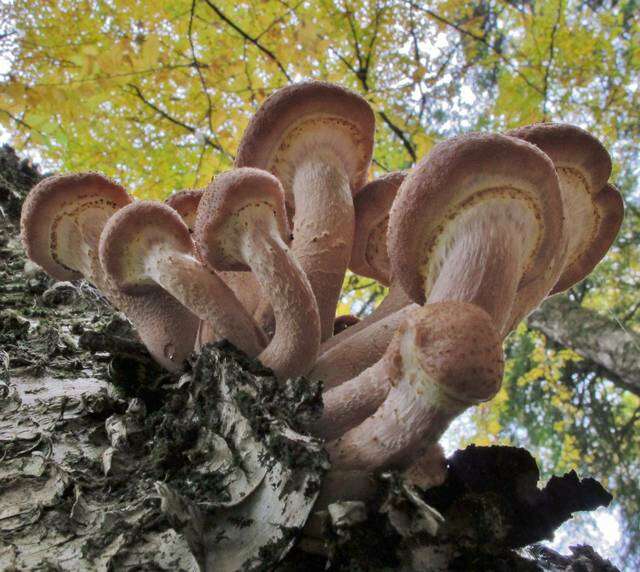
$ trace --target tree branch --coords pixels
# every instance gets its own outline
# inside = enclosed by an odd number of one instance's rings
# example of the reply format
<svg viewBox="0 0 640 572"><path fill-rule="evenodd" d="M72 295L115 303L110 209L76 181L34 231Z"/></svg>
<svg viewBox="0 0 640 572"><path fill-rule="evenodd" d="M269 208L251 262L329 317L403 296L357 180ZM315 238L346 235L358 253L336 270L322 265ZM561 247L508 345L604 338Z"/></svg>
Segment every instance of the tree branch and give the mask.
<svg viewBox="0 0 640 572"><path fill-rule="evenodd" d="M274 62L281 72L290 83L292 80L283 65L273 52L264 46L257 38L250 35L240 27L227 16L210 0L205 0L206 4L215 12L217 16L232 28L246 40L253 44L254 46Z"/></svg>
<svg viewBox="0 0 640 572"><path fill-rule="evenodd" d="M228 152L217 142L212 139L207 135L203 133L194 127L185 123L179 119L174 117L164 110L146 98L138 86L134 84L128 84L138 98L146 105L166 120L174 124L195 135L201 135L205 144L213 148L231 158L234 157Z"/></svg>
<svg viewBox="0 0 640 572"><path fill-rule="evenodd" d="M553 341L572 350L601 367L612 382L619 386L640 396L640 335L623 327L617 320L613 320L571 301L565 296L557 296L547 300L540 308L530 315L528 325L540 331Z"/></svg>
<svg viewBox="0 0 640 572"><path fill-rule="evenodd" d="M499 50L482 36L480 36L466 29L454 22L419 4L411 0L407 0L408 4L412 7L423 12L433 19L480 43L484 45L494 53L526 83L530 87L542 96L543 90L533 82L523 73Z"/></svg>

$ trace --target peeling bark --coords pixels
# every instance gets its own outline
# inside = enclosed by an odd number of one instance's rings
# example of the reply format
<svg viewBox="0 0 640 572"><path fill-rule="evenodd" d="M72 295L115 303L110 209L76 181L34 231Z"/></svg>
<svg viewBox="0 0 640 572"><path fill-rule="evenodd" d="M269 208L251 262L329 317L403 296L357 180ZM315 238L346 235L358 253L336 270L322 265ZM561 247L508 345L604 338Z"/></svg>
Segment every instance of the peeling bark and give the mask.
<svg viewBox="0 0 640 572"><path fill-rule="evenodd" d="M619 386L640 396L640 335L629 329L624 328L621 324L594 311L574 303L565 296L556 296L549 299L538 309L529 316L528 321L530 326L541 331L552 341L571 349L584 358L603 368L610 379Z"/></svg>

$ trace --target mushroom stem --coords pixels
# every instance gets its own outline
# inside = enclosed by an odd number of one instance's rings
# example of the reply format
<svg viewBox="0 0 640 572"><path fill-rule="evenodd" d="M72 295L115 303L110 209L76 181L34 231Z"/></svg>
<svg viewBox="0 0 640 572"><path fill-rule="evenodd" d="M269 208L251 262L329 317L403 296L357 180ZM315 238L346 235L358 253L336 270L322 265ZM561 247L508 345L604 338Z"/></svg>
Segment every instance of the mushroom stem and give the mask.
<svg viewBox="0 0 640 572"><path fill-rule="evenodd" d="M307 277L317 301L321 324L321 339L325 340L332 336L335 313L344 277L350 259L355 225L353 201L348 178L340 159L329 151L308 157L296 168L292 188L295 201L295 210L292 249Z"/></svg>
<svg viewBox="0 0 640 572"><path fill-rule="evenodd" d="M275 333L268 346L257 358L266 366L270 368L281 378L304 374L315 361L319 345L319 330L317 321L314 329L313 318L306 310L309 299L313 299L313 294L301 268L290 254L287 246L276 231L272 231L259 223L244 234L241 248L244 257L271 303L275 318Z"/></svg>
<svg viewBox="0 0 640 572"><path fill-rule="evenodd" d="M399 329L385 355L388 367L376 371L378 384L386 387L387 394L381 406L364 421L327 445L333 468L339 471L362 470L407 469L429 448L435 444L454 418L471 406L490 399L499 390L503 368L501 341L489 315L475 306L458 302L445 302L424 307Z"/></svg>
<svg viewBox="0 0 640 572"><path fill-rule="evenodd" d="M404 308L377 321L320 356L309 375L310 379L321 380L326 389L331 389L356 376L377 362L384 354L395 332L404 320L420 308L416 303Z"/></svg>
<svg viewBox="0 0 640 572"><path fill-rule="evenodd" d="M448 251L429 295L427 303L454 300L475 304L485 310L493 319L498 330L504 333L516 295L519 280L522 274L522 261L524 257L523 238L523 225L516 222L518 216L526 218L526 213L523 208L519 215L513 216L513 212L517 207L492 211L487 207L478 207L482 212L473 213L466 224L460 226L459 234Z"/></svg>
<svg viewBox="0 0 640 572"><path fill-rule="evenodd" d="M310 428L313 434L327 440L334 439L356 426L375 413L376 409L385 401L389 388L388 381L390 372L394 367L393 360L388 358L389 353L386 354L373 365L355 377L337 386L330 389L323 394L323 416Z"/></svg>
<svg viewBox="0 0 640 572"><path fill-rule="evenodd" d="M359 322L340 332L328 339L321 345L320 352L321 357L335 347L341 344L356 334L411 304L412 302L409 297L399 285L392 285L387 295L376 309L369 315Z"/></svg>
<svg viewBox="0 0 640 572"><path fill-rule="evenodd" d="M240 349L252 357L258 355L267 343L264 335L232 291L216 273L206 270L194 256L170 250L164 245L158 245L149 252L145 259L145 270L148 276L165 290L170 293L181 303L213 328L217 339L226 339Z"/></svg>

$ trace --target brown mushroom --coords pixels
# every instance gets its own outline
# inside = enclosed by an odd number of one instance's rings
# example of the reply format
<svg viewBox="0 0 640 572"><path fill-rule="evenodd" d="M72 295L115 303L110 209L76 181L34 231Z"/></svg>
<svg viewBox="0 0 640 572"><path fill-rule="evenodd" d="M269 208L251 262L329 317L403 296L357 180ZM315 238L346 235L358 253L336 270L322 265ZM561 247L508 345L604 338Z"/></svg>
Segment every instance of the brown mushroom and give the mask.
<svg viewBox="0 0 640 572"><path fill-rule="evenodd" d="M343 390L350 384L345 384L333 391L342 391L347 404L331 400L316 431L322 435L335 436L336 432L333 422L348 430L327 445L333 469L338 471L398 469L403 470L409 467L436 443L453 419L469 407L492 398L500 388L503 371L502 339L491 317L477 306L461 302L443 302L423 307L408 319L398 331L383 358L371 370L361 384L353 383L354 392L347 395ZM369 394L374 395L368 403L364 402ZM339 415L334 406L344 411Z"/></svg>
<svg viewBox="0 0 640 572"><path fill-rule="evenodd" d="M516 138L493 134L471 134L440 143L413 170L401 186L390 213L388 247L393 276L416 303L459 300L477 304L489 313L502 333L507 333L516 300L527 307L535 307L559 277L566 254L563 221L563 210L557 175L550 159L535 146Z"/></svg>
<svg viewBox="0 0 640 572"><path fill-rule="evenodd" d="M264 347L266 339L251 317L225 283L198 260L188 228L178 213L166 204L149 201L139 201L120 210L106 224L100 240L100 260L105 272L123 293L153 302L166 291L202 320L211 323L218 339L226 339L251 356L257 355Z"/></svg>
<svg viewBox="0 0 640 572"><path fill-rule="evenodd" d="M567 242L567 256L562 273L557 282L549 288L552 294L563 291L585 278L605 255L616 237L623 219L623 203L619 192L607 182L611 172L611 158L599 140L585 130L573 125L557 123L540 123L510 131L508 135L525 140L535 145L548 155L553 162L558 175L565 213L565 235ZM518 305L512 318L513 326L534 308Z"/></svg>
<svg viewBox="0 0 640 572"><path fill-rule="evenodd" d="M345 315L337 316L334 321L334 336L347 329L356 325L362 321L358 317L354 315L349 314Z"/></svg>
<svg viewBox="0 0 640 572"><path fill-rule="evenodd" d="M247 311L256 318L259 304L262 297L260 287L252 274L247 272L220 272L219 276L229 287ZM178 212L192 234L199 204L205 189L175 191L164 202ZM203 321L199 329L195 349L199 350L204 344L215 340L217 336L212 324Z"/></svg>
<svg viewBox="0 0 640 572"><path fill-rule="evenodd" d="M290 236L282 186L276 177L261 169L239 168L218 176L207 189L199 207L194 235L198 249L204 261L212 267L221 270L251 270L271 303L275 317L275 333L267 348L258 356L259 360L282 378L304 374L315 361L320 343L320 324L317 305L310 285L301 267L289 251L287 244Z"/></svg>
<svg viewBox="0 0 640 572"><path fill-rule="evenodd" d="M285 190L287 207L294 217L292 250L309 280L319 308L323 341L332 335L335 312L352 247L354 222L352 194L365 183L372 153L375 123L373 113L367 102L358 95L336 85L313 81L285 87L268 98L256 112L242 138L236 160L236 167L257 167L271 172L279 178Z"/></svg>
<svg viewBox="0 0 640 572"><path fill-rule="evenodd" d="M368 183L358 190L354 196L355 222L355 232L349 268L357 274L375 279L386 287L391 284L391 272L387 250L387 228L390 209L399 187L408 173L402 171L387 174ZM412 302L401 287L392 285L387 295L373 313L366 317L357 325L325 341L320 347L320 356L342 343L353 335Z"/></svg>
<svg viewBox="0 0 640 572"><path fill-rule="evenodd" d="M130 204L132 199L120 185L96 173L78 173L80 174L54 176L44 180L31 190L23 206L21 222L22 239L28 256L50 274L59 280L71 280L83 277L99 289L113 304L130 318L153 357L168 370L177 370L192 350L198 324L197 318L167 293L152 300L143 302L136 298L124 295L107 279L98 259L99 239L105 224L118 210Z"/></svg>
<svg viewBox="0 0 640 572"><path fill-rule="evenodd" d="M190 232L193 232L197 209L204 191L203 189L187 189L172 193L165 201L166 204L175 210L180 215L187 226Z"/></svg>

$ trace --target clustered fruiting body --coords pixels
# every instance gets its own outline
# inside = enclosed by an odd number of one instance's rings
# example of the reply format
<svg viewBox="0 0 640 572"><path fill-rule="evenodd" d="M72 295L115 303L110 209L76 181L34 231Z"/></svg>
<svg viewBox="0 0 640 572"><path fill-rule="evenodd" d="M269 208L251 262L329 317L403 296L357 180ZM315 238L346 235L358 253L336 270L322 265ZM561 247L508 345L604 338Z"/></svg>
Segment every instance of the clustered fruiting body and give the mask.
<svg viewBox="0 0 640 572"><path fill-rule="evenodd" d="M470 134L442 142L408 172L391 173L367 184L374 139L374 115L367 102L356 94L327 83L309 82L286 87L267 99L251 121L240 143L235 168L216 177L206 189L176 192L164 204L133 200L120 186L97 174L80 174L48 178L31 191L22 213L22 236L29 257L58 279L86 278L130 318L152 355L169 370L178 371L188 354L207 342L225 338L284 378L306 375L325 382L324 414L311 430L326 440L333 467L323 498L367 496L372 471L390 468L403 470L418 482L435 482L442 467L438 439L456 416L469 407L492 398L499 389L503 372L502 339L548 295L565 290L589 274L611 246L624 214L620 194L608 181L611 170L609 155L599 141L583 130L566 124L537 124L504 134ZM390 294L374 313L361 321L352 316L334 316L346 268L390 286Z"/></svg>

